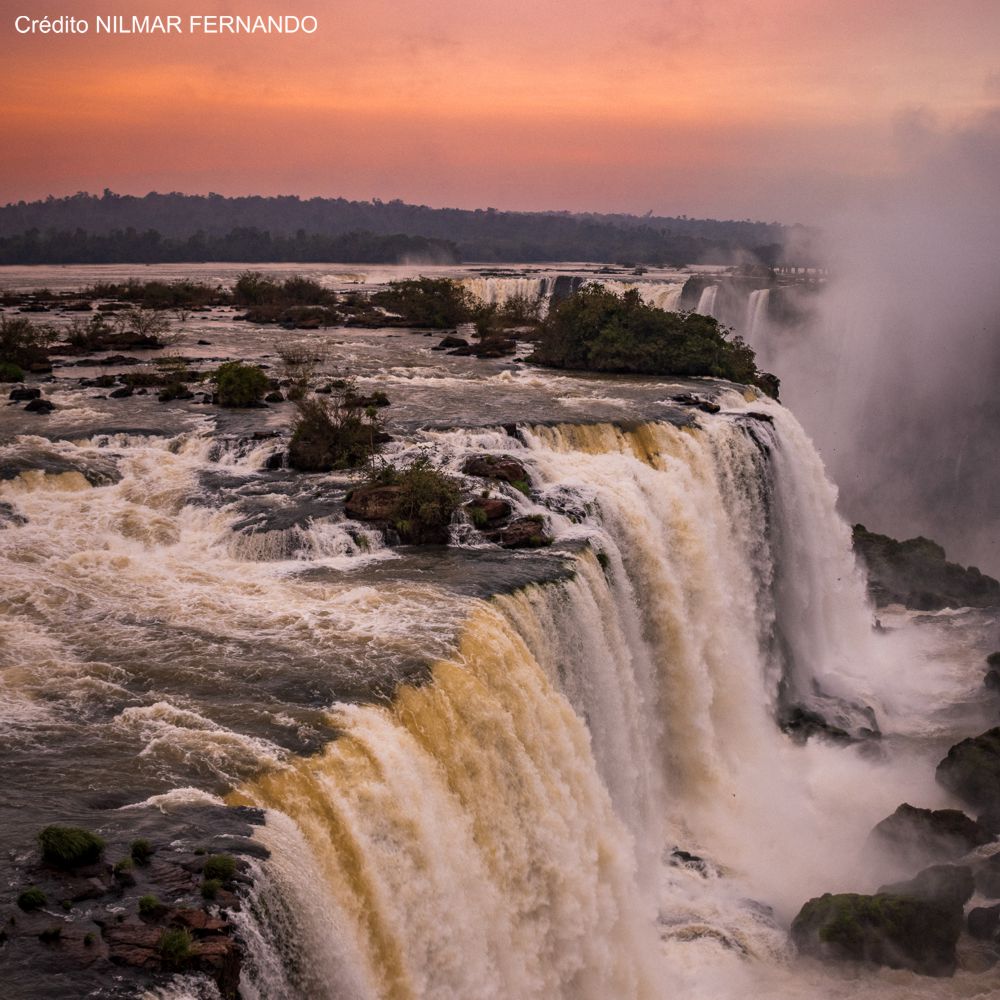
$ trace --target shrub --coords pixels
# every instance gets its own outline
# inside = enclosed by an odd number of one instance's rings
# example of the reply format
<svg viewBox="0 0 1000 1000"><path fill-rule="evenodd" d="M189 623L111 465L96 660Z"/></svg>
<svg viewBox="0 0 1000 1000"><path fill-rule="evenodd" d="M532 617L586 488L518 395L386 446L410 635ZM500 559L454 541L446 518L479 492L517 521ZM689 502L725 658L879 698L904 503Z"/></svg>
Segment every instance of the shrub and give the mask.
<svg viewBox="0 0 1000 1000"><path fill-rule="evenodd" d="M202 882L201 891L202 898L208 900L214 900L219 892L222 888L222 881L218 879L207 879Z"/></svg>
<svg viewBox="0 0 1000 1000"><path fill-rule="evenodd" d="M231 880L236 870L235 861L231 855L225 854L216 854L207 858L202 869L203 875L206 880L218 880L223 883Z"/></svg>
<svg viewBox="0 0 1000 1000"><path fill-rule="evenodd" d="M687 376L713 376L753 385L758 376L753 350L738 337L730 337L714 318L693 313L671 313L646 304L634 289L619 294L591 284L559 303L542 324L540 338L532 360L550 367L610 372Z"/></svg>
<svg viewBox="0 0 1000 1000"><path fill-rule="evenodd" d="M47 362L49 350L59 337L54 327L47 324L35 324L22 317L0 316L0 361L21 368L28 369L34 364Z"/></svg>
<svg viewBox="0 0 1000 1000"><path fill-rule="evenodd" d="M138 865L142 866L147 865L155 850L147 839L141 838L133 841L130 847L130 855L132 860Z"/></svg>
<svg viewBox="0 0 1000 1000"><path fill-rule="evenodd" d="M164 932L161 936L158 943L158 951L163 962L168 965L177 966L184 964L191 956L193 940L189 931L185 928L173 928Z"/></svg>
<svg viewBox="0 0 1000 1000"><path fill-rule="evenodd" d="M401 316L408 324L415 327L448 328L472 320L478 308L468 290L454 280L421 278L390 282L385 288L374 293L370 299L373 303Z"/></svg>
<svg viewBox="0 0 1000 1000"><path fill-rule="evenodd" d="M221 365L215 375L219 404L226 407L244 408L257 405L268 387L268 378L260 367L233 361Z"/></svg>
<svg viewBox="0 0 1000 1000"><path fill-rule="evenodd" d="M298 414L289 446L289 465L298 471L319 472L360 467L366 464L376 451L381 437L376 411L362 408L349 383L343 390L327 398L315 397L297 401Z"/></svg>
<svg viewBox="0 0 1000 1000"><path fill-rule="evenodd" d="M402 469L387 464L376 477L376 484L396 487L398 491L389 519L403 541L415 544L431 544L447 542L447 528L461 500L461 492L458 482L433 465L425 456Z"/></svg>
<svg viewBox="0 0 1000 1000"><path fill-rule="evenodd" d="M153 917L164 911L165 908L157 896L153 894L147 894L140 897L138 901L138 910L141 916Z"/></svg>
<svg viewBox="0 0 1000 1000"><path fill-rule="evenodd" d="M20 909L25 912L31 912L42 908L45 904L47 900L46 894L36 887L31 887L20 894L17 900L17 904Z"/></svg>
<svg viewBox="0 0 1000 1000"><path fill-rule="evenodd" d="M0 383L5 382L22 382L26 373L17 365L13 363L4 361L0 361Z"/></svg>
<svg viewBox="0 0 1000 1000"><path fill-rule="evenodd" d="M43 860L47 863L60 868L68 869L98 861L105 845L101 838L82 828L51 825L42 830L38 837L41 848Z"/></svg>

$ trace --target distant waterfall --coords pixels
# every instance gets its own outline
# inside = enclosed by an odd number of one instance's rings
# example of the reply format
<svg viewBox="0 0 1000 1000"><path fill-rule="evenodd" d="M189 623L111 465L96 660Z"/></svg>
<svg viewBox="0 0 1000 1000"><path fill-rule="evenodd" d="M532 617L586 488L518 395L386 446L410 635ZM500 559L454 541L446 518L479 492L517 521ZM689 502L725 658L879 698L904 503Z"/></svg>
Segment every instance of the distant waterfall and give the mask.
<svg viewBox="0 0 1000 1000"><path fill-rule="evenodd" d="M599 278L598 283L610 290L620 294L633 289L637 290L642 300L648 304L667 311L675 311L679 308L685 282L629 281Z"/></svg>
<svg viewBox="0 0 1000 1000"><path fill-rule="evenodd" d="M464 278L461 283L477 300L485 304L501 306L516 298L539 303L543 315L547 310L554 287L555 278L542 276L510 277L498 277L491 276Z"/></svg>
<svg viewBox="0 0 1000 1000"><path fill-rule="evenodd" d="M774 724L780 700L793 699L851 726L853 706L871 700L862 666L879 656L862 583L820 459L790 413L767 403L763 418L748 417L737 407L694 431L654 422L625 430L609 424L525 428L518 456L529 464L541 491L573 496L583 516L552 515L556 532L587 540L573 578L474 603L453 654L434 663L428 683L401 687L387 706L337 706L331 720L343 735L318 755L273 771L245 786L233 800L267 807L274 818L259 833L275 855L265 874L280 898L294 897L308 881L309 904L267 907L270 941L296 941L280 977L294 997L608 1000L675 995L653 936L654 925L664 945L710 932L748 954L780 953L784 936L745 899L760 871L770 891L794 895L823 885L818 874L843 847L822 806L812 807L809 771L833 749L792 746ZM742 865L749 890L703 890L695 902L661 859L672 846L693 839ZM482 437L457 430L439 441L459 453ZM790 850L792 838L806 835L813 847L802 857ZM274 978L274 963L262 943L258 966ZM329 955L310 957L326 936L332 938ZM761 841L746 838L747 830L775 830ZM331 963L347 964L338 974L316 974Z"/></svg>
<svg viewBox="0 0 1000 1000"><path fill-rule="evenodd" d="M694 311L699 314L709 316L714 316L714 312L719 289L719 285L709 285L702 290L698 303Z"/></svg>
<svg viewBox="0 0 1000 1000"><path fill-rule="evenodd" d="M747 302L746 316L742 333L745 339L753 346L757 342L758 336L762 335L767 318L770 293L770 288L752 290Z"/></svg>

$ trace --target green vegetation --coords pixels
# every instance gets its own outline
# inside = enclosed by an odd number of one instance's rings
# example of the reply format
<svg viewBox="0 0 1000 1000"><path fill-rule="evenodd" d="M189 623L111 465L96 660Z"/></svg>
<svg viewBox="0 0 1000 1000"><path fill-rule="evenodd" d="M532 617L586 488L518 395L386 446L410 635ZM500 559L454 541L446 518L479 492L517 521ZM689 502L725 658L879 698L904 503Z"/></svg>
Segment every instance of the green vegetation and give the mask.
<svg viewBox="0 0 1000 1000"><path fill-rule="evenodd" d="M49 351L59 337L55 328L48 324L36 324L22 317L5 316L0 316L0 363L28 370L34 365L47 364Z"/></svg>
<svg viewBox="0 0 1000 1000"><path fill-rule="evenodd" d="M31 887L20 894L17 900L17 904L20 909L25 912L31 912L40 909L46 904L47 898L44 892L36 887Z"/></svg>
<svg viewBox="0 0 1000 1000"><path fill-rule="evenodd" d="M201 889L202 898L206 900L214 900L217 896L223 885L222 881L217 878L212 879L205 879L202 884Z"/></svg>
<svg viewBox="0 0 1000 1000"><path fill-rule="evenodd" d="M393 500L388 519L404 542L415 544L439 544L447 541L448 526L461 501L461 492L458 482L435 466L425 457L421 457L402 469L387 463L374 478L374 485L393 488Z"/></svg>
<svg viewBox="0 0 1000 1000"><path fill-rule="evenodd" d="M591 284L565 299L553 309L542 325L536 350L531 360L551 367L593 371L684 376L713 376L753 385L758 376L753 350L738 337L730 337L714 318L693 313L671 313L646 304L635 289L619 294Z"/></svg>
<svg viewBox="0 0 1000 1000"><path fill-rule="evenodd" d="M125 876L129 875L134 870L134 863L133 858L130 857L119 860L114 866L113 871L116 876L124 875Z"/></svg>
<svg viewBox="0 0 1000 1000"><path fill-rule="evenodd" d="M157 946L161 958L164 964L176 967L184 964L191 958L193 941L191 934L186 928L172 928L164 932L160 938Z"/></svg>
<svg viewBox="0 0 1000 1000"><path fill-rule="evenodd" d="M147 894L140 897L138 901L138 910L141 916L154 917L165 911L165 908L158 897L153 894Z"/></svg>
<svg viewBox="0 0 1000 1000"><path fill-rule="evenodd" d="M225 407L240 408L252 407L259 404L268 387L268 379L262 369L257 366L244 364L236 360L221 365L215 375L219 404Z"/></svg>
<svg viewBox="0 0 1000 1000"><path fill-rule="evenodd" d="M13 363L5 361L0 361L0 383L5 382L22 382L26 373L17 365Z"/></svg>
<svg viewBox="0 0 1000 1000"><path fill-rule="evenodd" d="M131 858L137 865L144 866L148 864L154 852L154 848L148 840L144 838L140 838L133 841L130 846L130 854Z"/></svg>
<svg viewBox="0 0 1000 1000"><path fill-rule="evenodd" d="M207 858L202 869L203 876L207 880L218 880L222 882L229 882L235 874L236 866L234 858L227 854L216 854Z"/></svg>
<svg viewBox="0 0 1000 1000"><path fill-rule="evenodd" d="M58 868L69 869L96 862L100 859L105 844L101 838L82 828L51 825L42 830L38 837L42 852L42 857L45 862Z"/></svg>
<svg viewBox="0 0 1000 1000"><path fill-rule="evenodd" d="M327 397L312 397L299 400L296 405L298 412L289 447L289 466L300 471L319 472L362 467L370 461L382 439L375 407L360 406L360 398L349 383L345 388Z"/></svg>
<svg viewBox="0 0 1000 1000"><path fill-rule="evenodd" d="M464 287L454 280L421 278L390 282L385 288L372 294L371 299L372 303L400 316L409 325L414 327L440 329L454 327L461 323L471 321L475 316L477 307L474 299Z"/></svg>

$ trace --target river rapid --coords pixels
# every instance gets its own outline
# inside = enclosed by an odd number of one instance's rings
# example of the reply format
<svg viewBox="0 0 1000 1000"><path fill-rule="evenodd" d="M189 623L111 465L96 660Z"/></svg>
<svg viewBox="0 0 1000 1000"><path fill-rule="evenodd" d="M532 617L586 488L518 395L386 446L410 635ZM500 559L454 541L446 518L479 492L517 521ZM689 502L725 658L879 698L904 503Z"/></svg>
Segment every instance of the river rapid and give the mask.
<svg viewBox="0 0 1000 1000"><path fill-rule="evenodd" d="M875 617L821 458L791 412L756 392L720 381L554 374L515 360L480 360L432 350L440 337L402 329L289 331L253 326L221 308L174 319L170 351L207 367L235 357L280 370L274 344L295 341L323 356L323 378L353 377L363 392L385 391L391 460L428 455L477 492L483 484L460 473L470 454L514 455L531 474L531 492L495 485L520 514L541 516L555 543L538 551L502 551L459 516L448 548L388 547L378 530L344 517L343 501L356 476L296 474L269 461L287 445L292 404L241 412L147 395L116 400L78 380L113 371L95 358L65 360L42 387L57 409L41 416L11 405L0 412L0 877L10 890L39 828L52 821L143 832L223 803L265 810L253 834L271 853L253 861L253 888L238 921L247 952L240 989L246 999L462 1000L985 997L997 995L996 972L963 970L945 981L894 970L847 972L796 957L786 931L803 901L827 891L871 891L893 874L891 861L864 850L869 830L904 801L932 809L956 805L933 780L934 765L953 742L993 725L998 702L982 688L983 656L1000 646L1000 624L991 613L966 609L923 616L893 607ZM782 703L810 707L853 733L876 724L883 738L847 744L791 741L775 723ZM72 288L135 274L84 267L0 269L0 288ZM79 986L0 965L5 997L112 996L99 979ZM447 269L485 299L552 289L558 272L514 273L503 278ZM386 280L406 270L305 269L337 289ZM141 268L138 276L230 281L238 267ZM642 275L650 301L677 302L684 276ZM210 997L209 983L181 976L151 997ZM721 407L711 415L672 399L693 391ZM143 371L156 354L132 351Z"/></svg>

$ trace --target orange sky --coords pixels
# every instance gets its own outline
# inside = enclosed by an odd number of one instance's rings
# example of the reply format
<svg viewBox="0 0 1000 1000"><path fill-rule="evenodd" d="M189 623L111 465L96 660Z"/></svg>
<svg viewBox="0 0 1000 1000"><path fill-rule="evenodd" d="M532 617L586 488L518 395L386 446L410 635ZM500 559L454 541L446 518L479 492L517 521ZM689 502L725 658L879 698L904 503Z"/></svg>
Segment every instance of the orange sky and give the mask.
<svg viewBox="0 0 1000 1000"><path fill-rule="evenodd" d="M898 165L900 122L915 114L955 124L1000 102L1000 0L581 0L374 0L320 4L312 0L269 0L256 7L237 0L165 6L139 0L128 6L71 0L49 6L4 0L0 24L0 136L0 202L84 190L288 193L394 198L440 205L608 210L821 221L856 182L888 175ZM315 14L321 27L310 37L121 37L16 35L13 17L47 12L94 19L97 14Z"/></svg>

